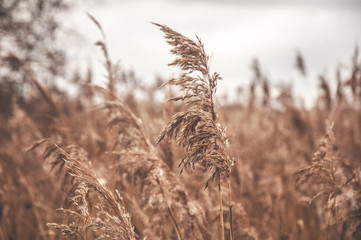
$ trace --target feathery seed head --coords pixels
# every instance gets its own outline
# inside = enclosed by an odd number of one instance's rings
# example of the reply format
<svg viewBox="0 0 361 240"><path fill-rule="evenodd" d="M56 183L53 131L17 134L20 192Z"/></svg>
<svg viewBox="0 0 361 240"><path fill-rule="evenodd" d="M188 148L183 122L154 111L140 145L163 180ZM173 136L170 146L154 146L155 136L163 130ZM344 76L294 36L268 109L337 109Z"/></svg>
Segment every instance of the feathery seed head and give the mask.
<svg viewBox="0 0 361 240"><path fill-rule="evenodd" d="M219 179L223 176L228 177L230 173L230 168L233 161L229 155L227 150L228 144L228 138L226 137L225 128L222 128L220 124L216 122L216 113L214 107L214 95L216 91L217 81L222 79L217 72L210 75L209 62L209 57L205 52L203 43L198 36L195 42L164 25L154 23L165 35L166 40L172 46L171 53L178 57L168 65L175 66L179 66L183 72L179 77L168 81L163 85L179 86L183 96L171 98L170 101L183 101L188 109L183 112L176 113L161 133L158 142L162 141L165 137L169 140L174 138L179 146L183 147L186 151L186 155L181 161L179 165L182 171L184 167L193 169L199 161L204 167L204 172L210 171L211 173L209 180Z"/></svg>

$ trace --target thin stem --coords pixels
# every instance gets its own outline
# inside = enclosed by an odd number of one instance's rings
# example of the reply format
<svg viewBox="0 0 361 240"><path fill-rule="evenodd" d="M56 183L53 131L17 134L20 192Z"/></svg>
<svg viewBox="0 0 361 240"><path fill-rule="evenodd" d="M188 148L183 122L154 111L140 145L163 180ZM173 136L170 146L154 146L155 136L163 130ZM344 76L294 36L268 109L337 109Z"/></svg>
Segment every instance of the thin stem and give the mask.
<svg viewBox="0 0 361 240"><path fill-rule="evenodd" d="M111 191L115 197L116 195L116 179L115 181L116 168L114 167L115 165L115 157L113 156L111 156L112 167L111 176Z"/></svg>
<svg viewBox="0 0 361 240"><path fill-rule="evenodd" d="M178 226L174 217L174 215L170 207L168 207L168 210L172 220L172 223L177 235L177 239L179 240L183 240L183 239L180 233Z"/></svg>
<svg viewBox="0 0 361 240"><path fill-rule="evenodd" d="M233 240L233 223L232 219L233 221L232 209L233 205L231 197L231 186L230 177L227 178L228 186L229 202L229 206L230 222L230 240Z"/></svg>
<svg viewBox="0 0 361 240"><path fill-rule="evenodd" d="M221 240L224 240L224 228L223 211L222 194L221 185L221 181L219 176L219 182L218 186L219 192L219 198L220 212L220 216L221 232Z"/></svg>

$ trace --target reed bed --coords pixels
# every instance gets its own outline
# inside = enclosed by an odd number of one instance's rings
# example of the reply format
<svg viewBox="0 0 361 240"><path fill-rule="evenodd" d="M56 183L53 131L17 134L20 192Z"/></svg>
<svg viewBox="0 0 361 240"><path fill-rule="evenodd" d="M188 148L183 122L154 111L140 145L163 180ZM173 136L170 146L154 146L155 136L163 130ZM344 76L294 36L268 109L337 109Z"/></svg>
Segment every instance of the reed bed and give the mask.
<svg viewBox="0 0 361 240"><path fill-rule="evenodd" d="M59 73L48 71L46 75L35 66L34 59L0 48L1 61L0 102L0 239L240 239L304 240L309 239L361 239L360 193L361 119L361 64L357 48L350 59L347 73L336 68L334 79L324 75L319 75L319 97L308 110L296 102L291 87L283 86L278 89L262 70L260 60L254 60L252 66L254 77L248 89L240 92L249 101L221 104L215 90L221 79L220 74L211 72L209 58L199 37L191 38L184 36L166 25L153 23L163 33L176 59L169 65L180 67L180 75L171 80L159 79L155 85L147 88L130 73L112 61L100 21L89 15L101 32L103 38L95 43L103 53L107 84L102 87L95 85L91 69L85 74L79 73L70 81L77 90L77 95L70 95L43 78ZM308 73L306 60L299 51L295 57L295 70L305 77ZM163 86L157 90L170 97L168 102L157 102L153 92L159 84ZM136 97L136 90L149 98L143 101Z"/></svg>

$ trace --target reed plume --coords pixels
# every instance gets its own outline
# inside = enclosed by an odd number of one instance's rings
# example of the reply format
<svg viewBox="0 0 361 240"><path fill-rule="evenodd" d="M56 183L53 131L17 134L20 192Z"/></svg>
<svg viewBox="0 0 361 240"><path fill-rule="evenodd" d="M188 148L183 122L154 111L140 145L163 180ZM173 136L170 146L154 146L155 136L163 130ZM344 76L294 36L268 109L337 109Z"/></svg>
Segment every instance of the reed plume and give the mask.
<svg viewBox="0 0 361 240"><path fill-rule="evenodd" d="M361 65L359 61L359 49L357 45L354 50L354 53L352 57L352 66L351 75L349 79L345 82L346 85L350 87L353 96L353 100L356 101L358 96L357 95L361 93L361 91L359 90L361 83Z"/></svg>
<svg viewBox="0 0 361 240"><path fill-rule="evenodd" d="M215 111L214 100L217 83L221 78L217 72L211 73L209 65L209 57L205 52L204 46L198 35L196 42L184 36L165 25L154 23L165 35L167 43L172 47L171 53L178 57L169 66L178 66L184 72L177 78L172 79L162 85L178 86L184 95L172 98L168 101L183 101L187 107L186 111L176 113L162 131L158 139L158 143L165 138L169 140L174 138L179 146L183 147L186 151L186 156L182 158L179 164L181 171L185 168L194 169L198 162L203 166L205 172L210 172L211 174L207 181L206 188L211 180L216 180L218 183L220 211L221 233L221 238L224 239L223 207L222 205L221 178L229 179L232 165L234 160L230 156L228 152L229 142L227 137L225 131L217 121L217 115Z"/></svg>
<svg viewBox="0 0 361 240"><path fill-rule="evenodd" d="M57 229L70 239L90 239L94 238L99 239L136 239L136 235L132 226L129 213L124 209L122 197L117 191L115 195L98 181L91 169L90 164L82 150L73 145L67 145L61 147L51 139L44 139L37 142L30 147L29 151L36 149L43 145L47 146L40 157L44 160L51 161L53 168L58 167L60 172L65 167L65 174L73 179L73 186L68 194L66 207L57 210L68 216L68 224L51 223L47 226Z"/></svg>
<svg viewBox="0 0 361 240"><path fill-rule="evenodd" d="M178 57L169 66L179 66L183 72L179 78L169 80L169 81L162 85L178 86L183 94L182 96L172 98L168 101L184 101L187 107L187 111L176 113L162 131L158 139L158 143L165 138L169 140L173 137L178 144L186 150L186 156L181 160L180 165L181 169L186 168L194 169L195 165L199 162L204 166L204 172L211 171L211 176L207 181L216 179L219 180L222 176L229 177L233 160L229 155L227 150L229 142L224 129L216 120L216 115L214 103L214 95L216 91L217 82L222 79L217 72L210 74L209 63L209 57L206 55L202 41L197 36L197 42L187 38L168 27L164 25L155 24L163 31L168 42L172 48L171 53Z"/></svg>
<svg viewBox="0 0 361 240"><path fill-rule="evenodd" d="M323 75L319 75L320 89L322 89L323 95L323 101L327 110L331 110L332 104L332 96L330 87L328 82L325 76Z"/></svg>
<svg viewBox="0 0 361 240"><path fill-rule="evenodd" d="M334 235L339 237L339 239L358 239L361 235L360 199L361 188L360 169L355 169L348 164L347 160L341 158L338 153L333 133L333 123L328 128L327 132L320 142L318 149L314 155L311 165L298 171L296 175L296 186L300 191L302 186L307 184L308 189L311 189L312 195L309 201L310 204L322 195L326 195L325 211L324 222L327 223L326 228L327 240L329 235Z"/></svg>
<svg viewBox="0 0 361 240"><path fill-rule="evenodd" d="M306 77L307 74L305 62L304 58L301 52L301 51L298 50L296 53L295 66L296 68L300 73L303 77Z"/></svg>

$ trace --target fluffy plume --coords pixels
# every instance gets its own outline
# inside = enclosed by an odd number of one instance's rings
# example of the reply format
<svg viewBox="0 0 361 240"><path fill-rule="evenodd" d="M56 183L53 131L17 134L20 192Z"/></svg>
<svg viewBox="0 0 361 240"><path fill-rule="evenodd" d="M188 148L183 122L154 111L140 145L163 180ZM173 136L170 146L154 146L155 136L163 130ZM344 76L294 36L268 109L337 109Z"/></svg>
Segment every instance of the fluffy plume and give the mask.
<svg viewBox="0 0 361 240"><path fill-rule="evenodd" d="M60 169L66 167L66 174L73 178L74 185L68 195L67 202L67 208L61 208L58 210L68 215L68 224L63 224L53 223L47 225L59 230L70 239L86 239L92 236L98 239L136 239L136 235L132 226L129 213L125 209L122 202L123 201L118 192L115 196L104 186L98 181L91 169L88 161L81 150L72 145L67 145L63 148L59 147L56 143L49 139L44 139L34 144L30 149L32 150L46 143L46 149L41 157L45 160L49 159L52 163L53 167L59 166Z"/></svg>
<svg viewBox="0 0 361 240"><path fill-rule="evenodd" d="M184 167L193 169L199 161L204 167L204 171L211 171L211 176L209 180L219 179L223 176L228 177L230 173L230 169L233 161L227 152L228 142L225 131L216 120L216 115L214 107L214 95L216 91L217 81L221 79L218 73L210 74L209 63L209 57L206 55L203 44L198 36L195 42L164 25L156 24L163 32L168 43L172 46L171 53L178 57L168 65L175 66L179 66L183 72L179 78L169 80L163 85L178 86L184 95L170 99L170 101L177 101L182 100L187 107L186 111L175 114L161 133L159 138L158 143L165 138L169 139L174 138L178 144L186 150L186 156L181 160L180 164L181 170Z"/></svg>
<svg viewBox="0 0 361 240"><path fill-rule="evenodd" d="M361 190L360 181L360 169L353 170L347 163L338 156L334 143L333 128L333 123L323 138L320 142L318 150L314 155L311 165L297 172L296 177L296 186L299 190L303 185L307 184L308 188L314 190L313 195L309 203L313 202L317 198L324 194L327 198L325 208L326 209L324 219L327 235L331 234L339 237L339 239L358 239L361 233L360 200L360 194Z"/></svg>
<svg viewBox="0 0 361 240"><path fill-rule="evenodd" d="M296 68L302 75L303 76L305 77L307 75L305 62L303 57L300 51L297 51L296 55L295 64Z"/></svg>

